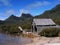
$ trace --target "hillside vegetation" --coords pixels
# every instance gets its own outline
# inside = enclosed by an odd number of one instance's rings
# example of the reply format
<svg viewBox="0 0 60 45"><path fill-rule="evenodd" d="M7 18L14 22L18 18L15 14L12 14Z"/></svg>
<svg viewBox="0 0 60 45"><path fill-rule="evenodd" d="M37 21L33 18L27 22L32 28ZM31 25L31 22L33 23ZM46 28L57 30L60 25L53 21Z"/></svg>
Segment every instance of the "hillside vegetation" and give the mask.
<svg viewBox="0 0 60 45"><path fill-rule="evenodd" d="M56 36L60 37L60 28L46 28L48 29L43 29L43 31L39 33L39 35L47 37L58 37Z"/></svg>

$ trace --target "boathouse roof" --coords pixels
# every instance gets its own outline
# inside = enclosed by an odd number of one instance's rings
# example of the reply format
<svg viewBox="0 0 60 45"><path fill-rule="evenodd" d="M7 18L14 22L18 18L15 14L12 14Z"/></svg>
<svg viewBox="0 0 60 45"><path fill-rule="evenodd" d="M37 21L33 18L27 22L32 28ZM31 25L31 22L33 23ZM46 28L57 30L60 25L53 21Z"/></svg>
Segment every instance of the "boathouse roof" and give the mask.
<svg viewBox="0 0 60 45"><path fill-rule="evenodd" d="M33 23L36 25L55 25L55 24L52 19L33 19Z"/></svg>

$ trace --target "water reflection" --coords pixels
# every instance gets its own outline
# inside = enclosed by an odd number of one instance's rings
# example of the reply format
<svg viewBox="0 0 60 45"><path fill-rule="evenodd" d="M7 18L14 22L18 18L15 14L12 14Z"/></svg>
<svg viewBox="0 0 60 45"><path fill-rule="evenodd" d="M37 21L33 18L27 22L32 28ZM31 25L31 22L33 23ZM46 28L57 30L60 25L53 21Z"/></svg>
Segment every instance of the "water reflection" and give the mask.
<svg viewBox="0 0 60 45"><path fill-rule="evenodd" d="M24 45L31 42L31 39L23 37L12 36L5 34L0 34L0 45Z"/></svg>

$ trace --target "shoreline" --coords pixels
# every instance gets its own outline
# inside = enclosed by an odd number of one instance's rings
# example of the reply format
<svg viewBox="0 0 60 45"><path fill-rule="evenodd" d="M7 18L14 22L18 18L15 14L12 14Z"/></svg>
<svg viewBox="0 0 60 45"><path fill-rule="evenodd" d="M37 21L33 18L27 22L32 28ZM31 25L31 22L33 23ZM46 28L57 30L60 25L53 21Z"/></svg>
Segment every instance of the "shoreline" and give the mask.
<svg viewBox="0 0 60 45"><path fill-rule="evenodd" d="M32 38L32 42L28 44L25 45L60 45L60 37L47 37L49 38L45 37L34 37L36 38Z"/></svg>

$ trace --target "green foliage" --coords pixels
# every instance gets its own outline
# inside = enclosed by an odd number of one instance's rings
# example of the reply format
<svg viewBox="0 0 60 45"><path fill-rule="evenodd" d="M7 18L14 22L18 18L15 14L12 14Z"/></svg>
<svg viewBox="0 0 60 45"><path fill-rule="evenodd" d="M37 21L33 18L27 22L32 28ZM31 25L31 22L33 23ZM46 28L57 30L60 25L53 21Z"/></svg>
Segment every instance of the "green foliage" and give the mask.
<svg viewBox="0 0 60 45"><path fill-rule="evenodd" d="M58 34L59 38L60 36L60 31Z"/></svg>
<svg viewBox="0 0 60 45"><path fill-rule="evenodd" d="M21 27L24 29L31 29L32 24L30 22L26 22L28 23L22 25Z"/></svg>
<svg viewBox="0 0 60 45"><path fill-rule="evenodd" d="M2 26L1 26L0 30L1 28L2 32L7 33L5 32L10 33L12 33L10 34L14 33L12 34L17 33L21 31L19 30L17 25L4 25Z"/></svg>
<svg viewBox="0 0 60 45"><path fill-rule="evenodd" d="M60 25L60 19L55 19L54 22L59 25Z"/></svg>
<svg viewBox="0 0 60 45"><path fill-rule="evenodd" d="M47 37L52 37L59 36L60 32L60 28L48 28L43 30L41 30L43 31L39 33L39 35Z"/></svg>

